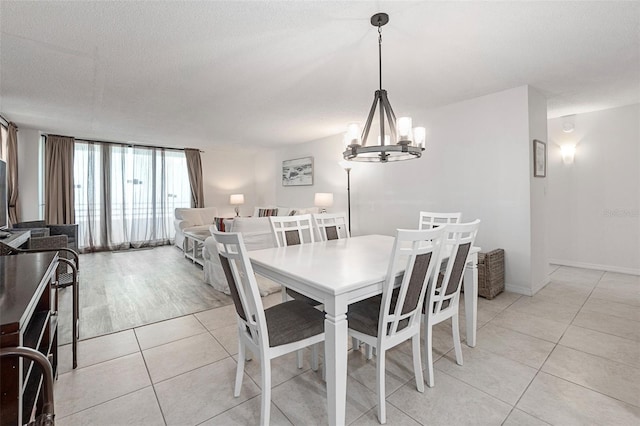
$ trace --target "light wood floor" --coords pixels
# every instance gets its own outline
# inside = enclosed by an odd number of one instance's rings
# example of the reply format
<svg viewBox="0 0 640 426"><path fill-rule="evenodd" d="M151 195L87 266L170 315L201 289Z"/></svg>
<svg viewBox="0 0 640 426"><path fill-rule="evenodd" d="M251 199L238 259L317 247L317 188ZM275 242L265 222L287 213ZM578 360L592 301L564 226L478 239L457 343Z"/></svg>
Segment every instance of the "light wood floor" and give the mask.
<svg viewBox="0 0 640 426"><path fill-rule="evenodd" d="M80 338L85 339L210 309L231 304L233 300L228 296L215 290L203 281L203 272L201 267L184 258L182 252L174 246L162 246L150 249L115 252L103 252L80 255ZM63 344L71 341L71 305L72 291L69 287L61 290L60 297L59 342Z"/></svg>

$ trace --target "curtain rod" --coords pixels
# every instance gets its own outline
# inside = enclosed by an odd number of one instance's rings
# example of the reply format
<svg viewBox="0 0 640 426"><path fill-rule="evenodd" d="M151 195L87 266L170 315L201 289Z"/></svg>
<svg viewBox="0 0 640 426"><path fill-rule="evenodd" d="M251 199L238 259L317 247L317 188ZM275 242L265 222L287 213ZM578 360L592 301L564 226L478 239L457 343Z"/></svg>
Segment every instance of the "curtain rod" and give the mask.
<svg viewBox="0 0 640 426"><path fill-rule="evenodd" d="M190 148L183 148L165 147L149 145L129 143L118 142L95 140L79 138L74 138L75 141L88 142L92 142L96 143L117 145L131 147L138 147L156 149L161 149L179 151L183 151ZM68 137L70 136L43 133L43 135L48 136ZM206 151L201 150L197 150L201 153L203 153Z"/></svg>

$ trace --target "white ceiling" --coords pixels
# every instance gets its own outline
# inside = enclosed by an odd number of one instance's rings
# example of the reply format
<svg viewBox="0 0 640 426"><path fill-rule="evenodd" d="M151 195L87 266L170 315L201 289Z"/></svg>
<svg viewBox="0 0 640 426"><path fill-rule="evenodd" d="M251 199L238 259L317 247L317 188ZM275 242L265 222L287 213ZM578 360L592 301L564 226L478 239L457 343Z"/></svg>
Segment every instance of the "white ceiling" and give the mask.
<svg viewBox="0 0 640 426"><path fill-rule="evenodd" d="M383 28L383 81L396 115L412 115L416 124L427 109L529 83L547 96L549 118L640 102L640 2L519 1L507 2L228 1L192 2L30 2L1 0L0 5L0 114L24 127L84 138L207 148L215 145L238 144L269 146L313 140L343 132L348 122L364 122L377 85L377 33L369 22L371 15L382 10L390 15L390 23Z"/></svg>

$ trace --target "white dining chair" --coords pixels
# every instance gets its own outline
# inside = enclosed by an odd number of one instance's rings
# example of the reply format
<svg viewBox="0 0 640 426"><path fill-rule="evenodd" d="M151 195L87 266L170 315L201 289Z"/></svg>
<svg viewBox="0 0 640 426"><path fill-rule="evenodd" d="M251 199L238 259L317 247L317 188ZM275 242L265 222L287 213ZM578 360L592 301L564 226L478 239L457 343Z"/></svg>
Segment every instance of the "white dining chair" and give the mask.
<svg viewBox="0 0 640 426"><path fill-rule="evenodd" d="M349 335L376 349L376 382L378 405L378 419L381 424L386 423L385 387L385 367L386 351L407 340L412 339L413 363L417 390L424 393L424 384L420 351L420 338L423 306L428 282L436 277L445 228L442 227L430 230L397 230L396 236L381 296L375 296L353 304L349 306L347 315ZM405 270L400 285L394 290L400 270Z"/></svg>
<svg viewBox="0 0 640 426"><path fill-rule="evenodd" d="M423 317L425 332L425 342L427 378L428 387L434 387L433 359L432 350L433 326L450 318L452 319L452 332L454 344L456 361L457 365L463 365L459 326L459 300L464 270L469 259L469 254L475 240L479 228L480 220L475 220L474 222L453 224L439 227L445 230L444 244L442 254L449 253L449 258L444 271L438 274L438 279L430 282L428 287L424 305Z"/></svg>
<svg viewBox="0 0 640 426"><path fill-rule="evenodd" d="M261 384L262 392L260 425L269 425L271 398L271 359L311 346L317 357L317 344L325 340L324 325L324 314L306 303L298 300L292 300L264 309L255 277L241 234L211 231L217 244L222 266L229 285L237 316L239 347L234 392L235 398L240 395L244 373L244 366L247 349L260 359L262 377ZM317 364L311 367L317 369Z"/></svg>
<svg viewBox="0 0 640 426"><path fill-rule="evenodd" d="M309 213L304 215L284 216L270 216L269 218L276 245L278 247L282 247L294 245L312 243L315 241L312 217Z"/></svg>
<svg viewBox="0 0 640 426"><path fill-rule="evenodd" d="M270 216L269 218L274 239L277 247L283 247L311 243L315 242L314 233L313 220L311 214L302 214L304 215L282 216ZM296 291L283 286L282 291L282 298L283 302L292 299L302 301L312 306L317 306L322 303ZM297 364L298 368L302 368L303 364L303 352L298 350L297 359ZM315 352L311 363L315 364L318 362Z"/></svg>
<svg viewBox="0 0 640 426"><path fill-rule="evenodd" d="M325 241L346 238L350 237L349 231L347 225L347 218L346 213L341 212L339 213L329 213L313 214L313 218L315 226L321 241Z"/></svg>
<svg viewBox="0 0 640 426"><path fill-rule="evenodd" d="M431 229L435 227L441 226L445 224L458 223L461 221L462 216L462 212L442 213L421 211L419 214L419 229Z"/></svg>

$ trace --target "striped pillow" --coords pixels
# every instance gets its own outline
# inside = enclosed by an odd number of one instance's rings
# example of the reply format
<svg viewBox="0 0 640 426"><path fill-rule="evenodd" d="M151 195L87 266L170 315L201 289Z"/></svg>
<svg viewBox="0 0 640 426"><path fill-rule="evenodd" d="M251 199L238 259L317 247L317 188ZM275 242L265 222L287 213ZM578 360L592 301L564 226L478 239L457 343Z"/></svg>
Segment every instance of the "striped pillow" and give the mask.
<svg viewBox="0 0 640 426"><path fill-rule="evenodd" d="M265 208L267 209L259 209L258 212L258 217L277 216L278 212L278 209L276 208L272 208L274 209Z"/></svg>
<svg viewBox="0 0 640 426"><path fill-rule="evenodd" d="M225 229L224 220L229 218L214 217L214 222L213 222L219 232L226 232Z"/></svg>

